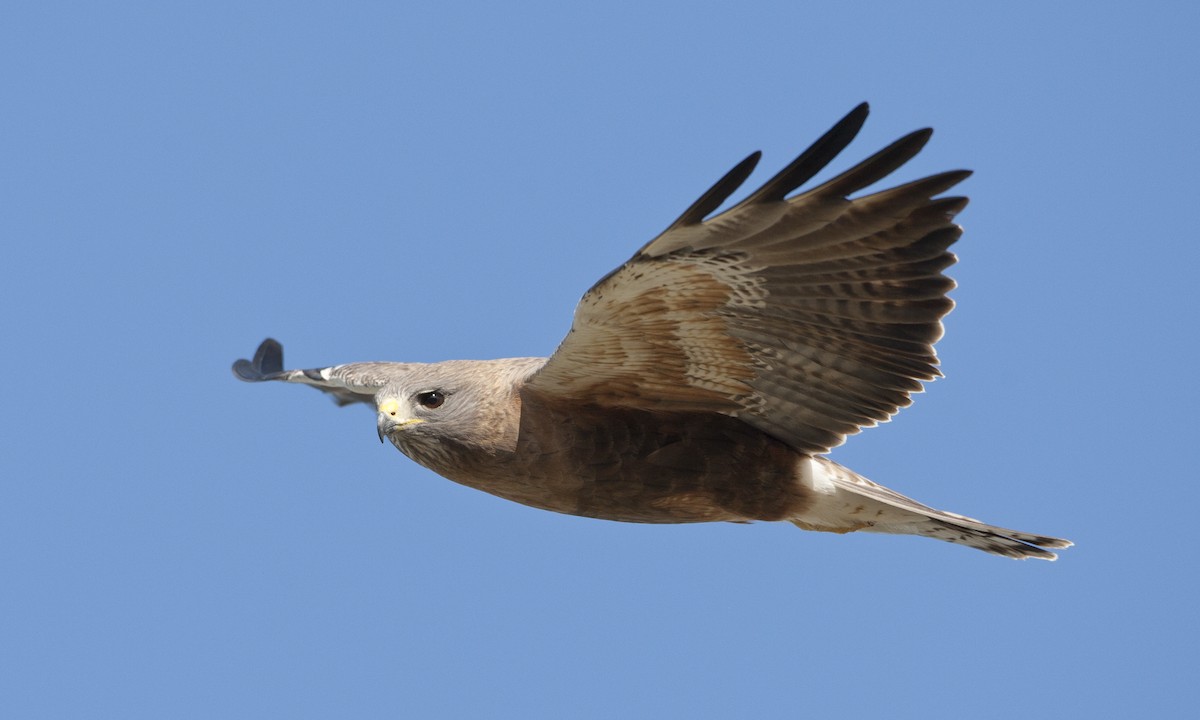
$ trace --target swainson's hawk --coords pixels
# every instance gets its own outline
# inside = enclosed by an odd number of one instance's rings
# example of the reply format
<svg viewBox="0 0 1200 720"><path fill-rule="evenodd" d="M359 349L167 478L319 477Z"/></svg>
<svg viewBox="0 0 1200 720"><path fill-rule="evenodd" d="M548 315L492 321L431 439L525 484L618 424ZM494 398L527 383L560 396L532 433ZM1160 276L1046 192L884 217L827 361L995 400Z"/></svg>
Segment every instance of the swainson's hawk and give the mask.
<svg viewBox="0 0 1200 720"><path fill-rule="evenodd" d="M266 339L251 361L238 360L232 369L241 380L297 382L329 392L339 404L364 403L376 408L378 434L418 463L452 480L526 505L566 513L627 522L788 521L804 529L837 532L864 531L923 535L1012 557L1054 559L1051 549L1071 546L1067 540L1009 530L926 506L868 480L823 456L851 434L889 418L938 373L935 351L954 282L941 272L956 260L948 250L962 232L951 220L967 203L966 197L936 197L969 176L969 171L946 172L852 199L848 197L881 180L917 154L932 134L928 128L909 134L835 178L789 197L850 143L868 115L866 103L854 109L793 162L731 209L708 218L748 177L761 156L755 152L733 168L662 233L584 294L567 337L551 357L425 364L374 362L285 371L280 343Z"/></svg>

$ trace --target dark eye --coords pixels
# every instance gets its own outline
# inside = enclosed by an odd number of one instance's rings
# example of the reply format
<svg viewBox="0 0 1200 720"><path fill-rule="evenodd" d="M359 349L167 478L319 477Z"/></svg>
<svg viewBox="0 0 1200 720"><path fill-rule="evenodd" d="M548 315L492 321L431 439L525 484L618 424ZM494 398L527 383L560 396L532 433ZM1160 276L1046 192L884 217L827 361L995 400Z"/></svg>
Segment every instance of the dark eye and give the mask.
<svg viewBox="0 0 1200 720"><path fill-rule="evenodd" d="M446 398L444 392L436 391L423 392L416 395L416 399L420 405L428 409L434 409L438 408L444 404Z"/></svg>

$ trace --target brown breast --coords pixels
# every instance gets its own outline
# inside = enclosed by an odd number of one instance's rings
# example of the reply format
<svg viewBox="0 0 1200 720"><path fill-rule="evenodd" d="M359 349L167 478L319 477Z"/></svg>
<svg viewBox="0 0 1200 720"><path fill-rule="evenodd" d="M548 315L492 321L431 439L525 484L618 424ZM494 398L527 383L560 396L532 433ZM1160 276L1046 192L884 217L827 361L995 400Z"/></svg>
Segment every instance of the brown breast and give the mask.
<svg viewBox="0 0 1200 720"><path fill-rule="evenodd" d="M571 514L631 522L677 523L722 520L777 520L794 514L807 504L795 481L795 464L800 456L786 445L732 417L713 413L650 412L642 410L567 404L523 391L517 450L503 462L505 477L492 477L482 489L522 503Z"/></svg>

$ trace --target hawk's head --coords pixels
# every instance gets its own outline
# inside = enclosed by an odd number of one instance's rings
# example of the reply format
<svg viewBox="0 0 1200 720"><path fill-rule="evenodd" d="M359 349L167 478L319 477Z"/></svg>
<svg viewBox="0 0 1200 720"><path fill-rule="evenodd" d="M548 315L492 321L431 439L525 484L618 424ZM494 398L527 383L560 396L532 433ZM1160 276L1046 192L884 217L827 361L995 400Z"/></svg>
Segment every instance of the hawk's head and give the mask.
<svg viewBox="0 0 1200 720"><path fill-rule="evenodd" d="M376 393L377 429L381 441L387 438L400 450L418 462L442 473L448 456L458 455L455 450L487 454L514 449L520 412L520 402L516 389L521 381L543 363L545 359L508 359L489 361L452 361L430 364L413 364L404 377L392 379Z"/></svg>

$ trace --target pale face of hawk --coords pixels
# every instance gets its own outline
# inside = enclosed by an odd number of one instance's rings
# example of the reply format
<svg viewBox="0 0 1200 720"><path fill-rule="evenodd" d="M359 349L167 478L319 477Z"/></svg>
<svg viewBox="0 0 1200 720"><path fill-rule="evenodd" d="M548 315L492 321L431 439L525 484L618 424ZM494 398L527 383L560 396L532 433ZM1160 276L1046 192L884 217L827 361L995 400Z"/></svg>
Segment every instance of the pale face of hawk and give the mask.
<svg viewBox="0 0 1200 720"><path fill-rule="evenodd" d="M377 424L380 439L389 438L400 444L420 442L423 437L436 442L457 437L466 439L481 422L480 388L462 377L451 377L441 373L414 372L412 377L400 382L391 382L376 394Z"/></svg>
<svg viewBox="0 0 1200 720"><path fill-rule="evenodd" d="M503 448L511 451L516 430L514 420L518 399L512 382L529 375L544 363L544 359L522 359L515 364L492 361L453 361L431 364L409 364L401 375L394 375L376 394L377 428L380 439L389 438L403 453L429 466L435 457L444 455L448 447L477 452L493 453Z"/></svg>

